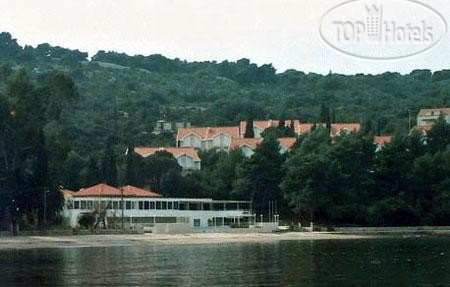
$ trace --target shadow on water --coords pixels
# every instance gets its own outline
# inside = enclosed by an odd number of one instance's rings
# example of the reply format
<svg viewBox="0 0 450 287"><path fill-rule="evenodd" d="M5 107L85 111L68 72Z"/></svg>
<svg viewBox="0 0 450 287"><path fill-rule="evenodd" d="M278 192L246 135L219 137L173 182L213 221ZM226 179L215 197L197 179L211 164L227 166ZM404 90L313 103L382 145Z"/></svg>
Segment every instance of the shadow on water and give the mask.
<svg viewBox="0 0 450 287"><path fill-rule="evenodd" d="M161 246L141 245L122 247L17 250L0 250L0 269L2 274L0 285L5 286L80 286L97 285L120 286L303 286L445 286L450 283L450 238L418 238L392 239L359 240L287 241L268 243L244 243L189 245L169 245Z"/></svg>

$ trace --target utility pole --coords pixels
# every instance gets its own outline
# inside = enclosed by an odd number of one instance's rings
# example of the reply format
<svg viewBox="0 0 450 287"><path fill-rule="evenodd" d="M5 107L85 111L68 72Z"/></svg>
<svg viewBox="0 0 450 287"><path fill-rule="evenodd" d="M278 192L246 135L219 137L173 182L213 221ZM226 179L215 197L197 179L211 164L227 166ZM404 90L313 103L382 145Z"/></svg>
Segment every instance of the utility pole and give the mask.
<svg viewBox="0 0 450 287"><path fill-rule="evenodd" d="M123 188L119 189L121 190L121 219L122 231L124 231L124 207L123 192Z"/></svg>
<svg viewBox="0 0 450 287"><path fill-rule="evenodd" d="M47 194L49 191L48 189L44 189L44 212L43 217L44 229L46 226L46 221L47 205Z"/></svg>
<svg viewBox="0 0 450 287"><path fill-rule="evenodd" d="M411 111L412 110L408 109L408 132L412 131L411 130Z"/></svg>

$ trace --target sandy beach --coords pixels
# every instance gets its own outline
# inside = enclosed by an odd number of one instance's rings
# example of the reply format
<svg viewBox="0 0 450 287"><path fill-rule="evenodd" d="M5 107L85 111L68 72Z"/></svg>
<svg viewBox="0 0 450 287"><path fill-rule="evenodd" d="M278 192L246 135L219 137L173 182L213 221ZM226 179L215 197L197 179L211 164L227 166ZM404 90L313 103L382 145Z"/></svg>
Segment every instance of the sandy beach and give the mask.
<svg viewBox="0 0 450 287"><path fill-rule="evenodd" d="M289 232L287 233L243 233L239 234L217 233L170 234L131 234L109 235L90 235L68 236L29 236L7 237L0 238L0 250L5 249L22 249L45 248L69 248L92 247L121 246L144 245L160 245L183 244L222 244L240 242L272 242L286 240L337 240L360 239L375 238L375 235L359 235L337 234L322 232L309 233L299 232Z"/></svg>

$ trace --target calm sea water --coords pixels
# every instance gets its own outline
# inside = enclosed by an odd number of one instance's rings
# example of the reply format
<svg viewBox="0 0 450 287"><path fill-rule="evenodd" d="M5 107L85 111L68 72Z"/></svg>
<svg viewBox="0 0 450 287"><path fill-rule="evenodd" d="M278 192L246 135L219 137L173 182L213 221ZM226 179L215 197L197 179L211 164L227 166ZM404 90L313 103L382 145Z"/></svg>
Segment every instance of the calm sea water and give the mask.
<svg viewBox="0 0 450 287"><path fill-rule="evenodd" d="M450 238L406 238L404 239L387 239L324 241L286 241L270 243L240 243L193 245L140 246L124 247L11 250L0 251L0 286L91 286L95 285L112 286L386 286L450 286Z"/></svg>

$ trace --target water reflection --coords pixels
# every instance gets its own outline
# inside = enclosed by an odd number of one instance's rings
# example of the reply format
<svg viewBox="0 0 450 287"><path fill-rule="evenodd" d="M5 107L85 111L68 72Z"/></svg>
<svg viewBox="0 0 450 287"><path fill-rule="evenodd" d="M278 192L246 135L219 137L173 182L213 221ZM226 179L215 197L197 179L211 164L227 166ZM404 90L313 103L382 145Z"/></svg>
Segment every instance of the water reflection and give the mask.
<svg viewBox="0 0 450 287"><path fill-rule="evenodd" d="M163 246L141 245L122 247L15 250L0 251L1 286L86 286L90 285L127 286L286 286L354 286L366 285L371 286L387 285L391 286L444 285L450 283L450 238L421 238L419 239L393 239L342 241L289 241L270 243L247 243L188 245L169 245Z"/></svg>

